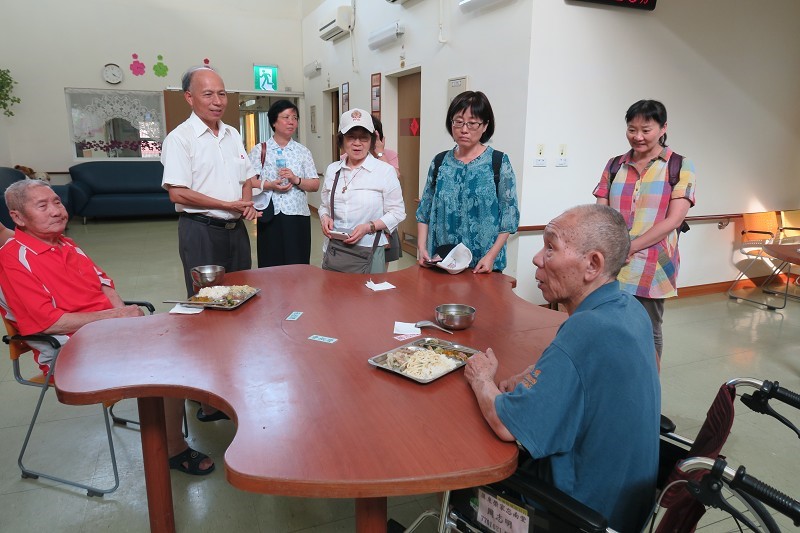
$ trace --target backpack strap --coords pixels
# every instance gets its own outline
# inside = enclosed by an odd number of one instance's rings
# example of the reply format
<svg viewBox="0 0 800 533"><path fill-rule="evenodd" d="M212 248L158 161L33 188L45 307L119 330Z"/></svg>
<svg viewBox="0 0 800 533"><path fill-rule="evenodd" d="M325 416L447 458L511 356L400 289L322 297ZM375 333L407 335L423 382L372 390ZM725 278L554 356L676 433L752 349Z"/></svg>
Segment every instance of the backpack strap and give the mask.
<svg viewBox="0 0 800 533"><path fill-rule="evenodd" d="M441 152L435 156L434 161L434 167L431 182L431 186L435 192L436 185L439 169L446 155L449 150Z"/></svg>
<svg viewBox="0 0 800 533"><path fill-rule="evenodd" d="M497 197L499 198L499 190L500 172L504 153L498 150L494 150L492 156L492 162L496 192Z"/></svg>
<svg viewBox="0 0 800 533"><path fill-rule="evenodd" d="M670 186L673 188L678 184L680 177L680 173L682 166L683 157L675 152L674 151L668 162L668 178Z"/></svg>
<svg viewBox="0 0 800 533"><path fill-rule="evenodd" d="M504 153L498 150L494 150L492 156L492 163L496 193L499 198L499 190L500 172L502 164L502 160ZM431 186L435 191L439 168L449 150L447 151L441 152L434 157L434 167L431 182Z"/></svg>

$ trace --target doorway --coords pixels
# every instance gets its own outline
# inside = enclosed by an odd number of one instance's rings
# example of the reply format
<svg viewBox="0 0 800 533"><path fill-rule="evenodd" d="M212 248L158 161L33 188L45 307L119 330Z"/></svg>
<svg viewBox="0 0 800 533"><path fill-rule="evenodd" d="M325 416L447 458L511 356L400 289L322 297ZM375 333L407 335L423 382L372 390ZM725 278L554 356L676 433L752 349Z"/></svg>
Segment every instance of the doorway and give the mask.
<svg viewBox="0 0 800 533"><path fill-rule="evenodd" d="M338 161L341 157L341 150L338 141L338 136L340 116L339 94L339 90L336 89L328 92L328 97L330 102L331 116L330 114L331 126L331 161Z"/></svg>
<svg viewBox="0 0 800 533"><path fill-rule="evenodd" d="M400 167L400 178L406 212L406 218L399 226L399 234L404 251L416 256L417 246L417 232L416 209L420 195L419 175L420 161L420 129L421 73L417 71L397 78L398 104L398 125L397 138Z"/></svg>

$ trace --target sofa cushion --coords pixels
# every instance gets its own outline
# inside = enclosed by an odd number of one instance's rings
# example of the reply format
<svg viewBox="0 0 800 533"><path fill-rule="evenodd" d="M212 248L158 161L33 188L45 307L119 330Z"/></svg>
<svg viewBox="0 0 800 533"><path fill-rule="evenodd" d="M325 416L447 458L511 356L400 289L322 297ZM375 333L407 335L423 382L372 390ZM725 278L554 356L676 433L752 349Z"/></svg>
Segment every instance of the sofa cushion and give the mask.
<svg viewBox="0 0 800 533"><path fill-rule="evenodd" d="M92 194L143 193L166 193L161 184L163 173L163 166L160 161L98 161L82 163L72 166L69 170L72 180L87 185Z"/></svg>

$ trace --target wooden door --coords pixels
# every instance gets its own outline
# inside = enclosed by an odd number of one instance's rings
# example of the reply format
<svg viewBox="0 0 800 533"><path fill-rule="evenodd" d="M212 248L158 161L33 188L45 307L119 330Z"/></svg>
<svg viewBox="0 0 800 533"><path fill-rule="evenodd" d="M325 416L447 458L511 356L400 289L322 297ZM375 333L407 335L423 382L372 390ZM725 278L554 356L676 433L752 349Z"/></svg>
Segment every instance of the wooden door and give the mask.
<svg viewBox="0 0 800 533"><path fill-rule="evenodd" d="M420 194L419 177L420 155L420 128L421 74L418 72L398 78L398 125L397 140L400 165L400 177L407 218L401 223L399 232L403 248L407 252L416 255L417 233L416 210Z"/></svg>

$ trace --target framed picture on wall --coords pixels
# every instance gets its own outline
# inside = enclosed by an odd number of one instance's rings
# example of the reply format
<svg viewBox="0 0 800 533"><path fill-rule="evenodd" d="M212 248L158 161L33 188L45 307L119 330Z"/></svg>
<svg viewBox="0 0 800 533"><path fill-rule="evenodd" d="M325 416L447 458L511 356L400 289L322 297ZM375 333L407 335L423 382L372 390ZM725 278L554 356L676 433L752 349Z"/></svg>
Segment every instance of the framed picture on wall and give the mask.
<svg viewBox="0 0 800 533"><path fill-rule="evenodd" d="M370 92L371 104L371 111L373 115L380 119L381 107L381 73L375 73L371 75L371 88Z"/></svg>
<svg viewBox="0 0 800 533"><path fill-rule="evenodd" d="M317 133L316 124L316 105L311 105L310 108L309 121L310 119L310 132L313 133Z"/></svg>
<svg viewBox="0 0 800 533"><path fill-rule="evenodd" d="M349 102L349 82L342 83L341 89L342 107L341 111L344 112L348 111L350 109Z"/></svg>

